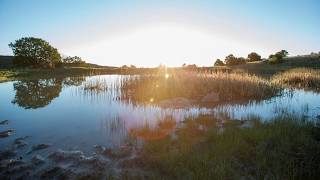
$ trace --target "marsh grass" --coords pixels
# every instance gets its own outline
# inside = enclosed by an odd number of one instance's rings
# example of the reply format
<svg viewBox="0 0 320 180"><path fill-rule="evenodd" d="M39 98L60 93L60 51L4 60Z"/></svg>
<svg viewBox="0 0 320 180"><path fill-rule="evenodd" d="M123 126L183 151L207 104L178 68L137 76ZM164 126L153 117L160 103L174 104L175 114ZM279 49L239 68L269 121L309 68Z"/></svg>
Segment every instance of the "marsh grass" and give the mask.
<svg viewBox="0 0 320 180"><path fill-rule="evenodd" d="M291 88L298 88L308 90L312 90L318 92L320 91L320 70L311 69L305 68L296 68L298 69L293 69L276 75L272 78L272 82L279 85Z"/></svg>
<svg viewBox="0 0 320 180"><path fill-rule="evenodd" d="M281 89L264 79L255 76L242 73L223 73L219 72L215 73L203 73L199 74L191 72L181 72L177 73L173 73L166 76L166 74L147 75L134 78L123 83L124 95L138 102L147 102L152 100L152 102L156 103L162 100L180 97L196 100L200 101L206 95L213 92L218 94L220 103L223 102L228 102L246 100L261 100L269 98L279 94Z"/></svg>
<svg viewBox="0 0 320 180"><path fill-rule="evenodd" d="M222 132L217 125L217 120L208 116L201 116L195 119L188 119L183 126L177 129L175 133L177 138L173 139L168 136L162 139L153 141L147 141L143 149L142 155L138 161L144 169L153 172L155 179L264 179L317 179L320 172L320 128L311 122L303 121L294 117L278 117L268 122L262 122L259 118L249 119L252 124L252 128L240 128L243 121L236 121L228 120ZM208 128L198 128L205 125Z"/></svg>
<svg viewBox="0 0 320 180"><path fill-rule="evenodd" d="M108 83L106 79L102 78L94 78L96 79L91 79L84 82L83 86L83 90L88 91L96 92L100 92L107 91L108 89Z"/></svg>

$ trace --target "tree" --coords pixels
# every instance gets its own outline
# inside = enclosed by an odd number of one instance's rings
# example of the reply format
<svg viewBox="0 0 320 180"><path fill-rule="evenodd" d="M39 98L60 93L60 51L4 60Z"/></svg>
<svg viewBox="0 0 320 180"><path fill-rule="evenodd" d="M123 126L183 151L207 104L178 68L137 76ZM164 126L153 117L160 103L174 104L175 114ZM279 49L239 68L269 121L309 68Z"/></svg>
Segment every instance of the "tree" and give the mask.
<svg viewBox="0 0 320 180"><path fill-rule="evenodd" d="M238 57L236 57L232 54L228 55L225 59L225 64L229 66L235 65L244 64L246 63L245 59L242 57L236 58Z"/></svg>
<svg viewBox="0 0 320 180"><path fill-rule="evenodd" d="M281 63L283 62L283 58L286 57L287 57L288 53L286 50L281 50L281 51L274 53L276 54L271 54L269 57L268 63L271 64L276 64Z"/></svg>
<svg viewBox="0 0 320 180"><path fill-rule="evenodd" d="M248 54L247 60L248 62L261 61L261 56L258 54L254 52L250 52L252 53Z"/></svg>
<svg viewBox="0 0 320 180"><path fill-rule="evenodd" d="M70 64L85 64L85 61L81 58L77 56L73 56L75 57L67 56L69 57L63 58L63 63Z"/></svg>
<svg viewBox="0 0 320 180"><path fill-rule="evenodd" d="M222 63L224 62L219 59L217 59L214 64L214 66L224 66L226 64Z"/></svg>
<svg viewBox="0 0 320 180"><path fill-rule="evenodd" d="M279 54L283 57L287 57L289 53L287 52L289 51L283 50L280 51L275 54Z"/></svg>
<svg viewBox="0 0 320 180"><path fill-rule="evenodd" d="M14 43L10 43L9 46L13 51L13 53L16 57L14 58L13 63L18 66L23 66L44 67L54 67L56 63L62 62L61 61L61 57L57 49L53 47L46 41L39 38L29 37L25 37L15 41Z"/></svg>

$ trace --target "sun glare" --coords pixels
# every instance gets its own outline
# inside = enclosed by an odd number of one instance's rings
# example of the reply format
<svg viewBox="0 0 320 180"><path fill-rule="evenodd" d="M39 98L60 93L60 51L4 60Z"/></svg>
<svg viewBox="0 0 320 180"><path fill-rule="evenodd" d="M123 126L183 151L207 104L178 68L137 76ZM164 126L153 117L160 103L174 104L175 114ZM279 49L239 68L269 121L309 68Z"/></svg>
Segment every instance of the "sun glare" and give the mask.
<svg viewBox="0 0 320 180"><path fill-rule="evenodd" d="M165 76L166 80L167 79L169 78L169 74L166 73Z"/></svg>
<svg viewBox="0 0 320 180"><path fill-rule="evenodd" d="M200 64L204 61L212 61L211 57L214 53L213 50L216 49L215 44L221 44L212 34L208 34L196 28L171 25L160 25L162 26L141 27L131 31L117 34L118 35L107 36L102 40L100 42L90 46L82 47L81 52L90 52L89 56L93 59L99 59L99 57L104 57L105 61L111 61L119 65L123 65L130 61L139 66L157 66L161 63L171 66L180 66L184 63L198 62Z"/></svg>

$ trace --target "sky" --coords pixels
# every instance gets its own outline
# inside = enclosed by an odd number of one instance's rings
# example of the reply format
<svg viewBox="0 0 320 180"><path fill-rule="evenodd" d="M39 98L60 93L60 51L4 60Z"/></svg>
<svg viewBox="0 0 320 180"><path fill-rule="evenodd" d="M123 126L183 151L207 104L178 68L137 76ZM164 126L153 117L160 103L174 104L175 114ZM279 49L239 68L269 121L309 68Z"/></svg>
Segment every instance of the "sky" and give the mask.
<svg viewBox="0 0 320 180"><path fill-rule="evenodd" d="M192 0L76 0L57 0L53 1L45 0L0 0L0 55L12 55L12 51L7 45L22 37L37 37L45 40L55 47L65 56L80 56L88 62L104 65L119 66L132 64L141 67L153 67L162 64L170 66L180 66L184 63L202 66L211 66L217 58L221 59L230 54L246 57L249 52L256 52L265 57L277 51L284 49L291 55L307 54L320 51L320 1L316 0Z"/></svg>

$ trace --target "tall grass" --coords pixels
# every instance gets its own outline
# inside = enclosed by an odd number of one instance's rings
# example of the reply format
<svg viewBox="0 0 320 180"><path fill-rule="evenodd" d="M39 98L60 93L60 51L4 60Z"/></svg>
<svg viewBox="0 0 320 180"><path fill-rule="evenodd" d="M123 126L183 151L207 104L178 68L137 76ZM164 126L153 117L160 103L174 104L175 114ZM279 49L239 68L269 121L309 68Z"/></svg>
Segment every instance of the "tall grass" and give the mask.
<svg viewBox="0 0 320 180"><path fill-rule="evenodd" d="M253 128L240 128L242 121L227 121L223 131L220 132L217 120L212 117L206 116L202 116L195 119L190 119L186 121L184 125L176 130L176 138L167 137L159 140L151 141L147 141L143 149L141 157L136 160L142 168L153 173L154 179L317 179L320 172L320 128L311 122L303 121L293 117L278 117L269 122L263 122L258 119L252 119Z"/></svg>
<svg viewBox="0 0 320 180"><path fill-rule="evenodd" d="M305 68L296 68L276 75L272 78L272 82L276 84L281 85L287 87L299 88L307 90L313 90L319 92L320 90L320 70L311 69Z"/></svg>
<svg viewBox="0 0 320 180"><path fill-rule="evenodd" d="M256 76L240 73L242 74L234 73L223 73L219 72L215 73L204 73L200 74L189 72L178 72L180 73L165 74L161 74L136 77L123 83L124 95L129 95L134 101L146 102L152 99L152 102L158 102L165 99L180 97L196 100L200 100L209 93L215 92L214 93L218 94L220 102L227 102L241 100L262 100L276 95L280 92L280 88L263 79Z"/></svg>

